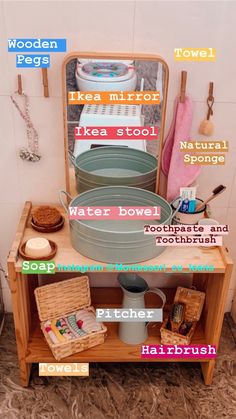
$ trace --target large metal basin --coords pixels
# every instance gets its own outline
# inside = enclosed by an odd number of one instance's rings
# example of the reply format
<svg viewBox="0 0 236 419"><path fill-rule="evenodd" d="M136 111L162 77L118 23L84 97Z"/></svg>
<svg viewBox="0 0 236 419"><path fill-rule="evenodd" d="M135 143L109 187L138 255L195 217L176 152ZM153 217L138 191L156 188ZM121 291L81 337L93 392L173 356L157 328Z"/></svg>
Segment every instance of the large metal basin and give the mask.
<svg viewBox="0 0 236 419"><path fill-rule="evenodd" d="M157 158L148 153L140 150L127 147L115 146L105 146L91 149L82 153L76 157L70 156L71 161L75 168L76 186L77 192L81 193L88 190L100 187L117 185L138 187L139 188L149 190L154 192L155 188L157 167Z"/></svg>
<svg viewBox="0 0 236 419"><path fill-rule="evenodd" d="M69 205L74 207L79 206L161 206L161 220L155 220L123 220L70 220L70 227L71 241L74 248L83 255L95 260L110 263L134 263L144 261L157 256L162 253L165 247L160 247L155 245L155 236L151 235L144 235L143 228L145 224L171 224L172 210L168 202L161 197L151 192L138 188L118 186L112 187L103 187L91 190L83 193L71 200ZM68 194L62 191L60 193L60 199L63 206L68 211L62 199L62 194Z"/></svg>

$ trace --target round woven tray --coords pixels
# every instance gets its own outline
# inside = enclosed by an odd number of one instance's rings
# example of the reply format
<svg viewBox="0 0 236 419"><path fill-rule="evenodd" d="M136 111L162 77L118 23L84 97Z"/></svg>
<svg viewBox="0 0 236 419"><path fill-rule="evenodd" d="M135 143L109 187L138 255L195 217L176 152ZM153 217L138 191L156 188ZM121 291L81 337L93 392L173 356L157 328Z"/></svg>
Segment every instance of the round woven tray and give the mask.
<svg viewBox="0 0 236 419"><path fill-rule="evenodd" d="M48 227L41 226L34 223L33 219L31 219L31 225L33 229L39 232L48 233L50 233L58 231L63 227L64 223L65 220L63 216L61 216L61 220L56 225Z"/></svg>

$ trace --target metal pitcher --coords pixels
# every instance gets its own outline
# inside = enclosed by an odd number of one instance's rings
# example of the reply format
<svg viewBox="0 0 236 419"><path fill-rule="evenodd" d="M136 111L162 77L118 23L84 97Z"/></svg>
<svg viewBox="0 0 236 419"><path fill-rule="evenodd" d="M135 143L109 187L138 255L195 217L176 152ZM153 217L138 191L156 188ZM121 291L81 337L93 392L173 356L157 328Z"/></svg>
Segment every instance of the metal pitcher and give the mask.
<svg viewBox="0 0 236 419"><path fill-rule="evenodd" d="M145 280L141 277L136 274L130 273L122 273L118 275L118 281L123 291L123 297L122 308L145 309L145 302L144 297L146 293L152 292L158 295L162 300L162 308L164 307L166 300L166 296L160 289L156 288L150 288ZM147 339L148 335L147 327L150 322L120 322L119 327L119 338L124 342L128 344L139 344L143 342Z"/></svg>

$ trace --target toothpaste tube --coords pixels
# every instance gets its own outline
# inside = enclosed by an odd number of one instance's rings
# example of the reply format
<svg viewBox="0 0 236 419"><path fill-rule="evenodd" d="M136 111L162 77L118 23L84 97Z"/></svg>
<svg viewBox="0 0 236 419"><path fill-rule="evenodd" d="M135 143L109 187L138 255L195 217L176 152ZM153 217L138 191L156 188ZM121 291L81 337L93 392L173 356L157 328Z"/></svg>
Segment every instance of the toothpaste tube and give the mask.
<svg viewBox="0 0 236 419"><path fill-rule="evenodd" d="M180 209L181 212L193 213L195 211L196 205L196 187L184 187L180 188L180 195L182 202Z"/></svg>

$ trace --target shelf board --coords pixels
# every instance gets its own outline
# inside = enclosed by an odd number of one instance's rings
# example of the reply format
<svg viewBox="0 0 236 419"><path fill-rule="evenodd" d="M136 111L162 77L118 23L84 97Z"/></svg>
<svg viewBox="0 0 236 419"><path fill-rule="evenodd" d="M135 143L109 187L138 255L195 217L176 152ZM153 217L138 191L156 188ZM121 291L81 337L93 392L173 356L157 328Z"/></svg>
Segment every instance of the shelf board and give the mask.
<svg viewBox="0 0 236 419"><path fill-rule="evenodd" d="M214 271L209 271L209 273L224 273L226 265L222 248L218 247L210 249L204 249L197 247L167 247L163 253L157 257L144 262L136 263L131 265L149 266L152 265L165 266L165 270L160 270L159 272L177 273L171 269L173 265L182 266L182 273L194 273L190 269L189 265L210 265L214 266ZM70 265L88 267L87 271L91 272L91 266L99 266L102 273L107 272L105 263L99 262L86 257L78 253L72 246L70 240L70 234L68 216L59 205L58 207L65 219L64 227L60 231L53 233L48 233L47 238L56 242L58 247L58 251L54 259L56 266L60 265L66 266ZM30 216L28 213L28 219L26 227L22 233L22 242L34 237L42 236L46 235L33 230L30 224ZM20 257L15 264L15 268L17 272L21 272L22 264L22 259ZM75 272L77 271L60 270L56 268L56 272ZM118 268L111 271L114 272L118 271ZM156 273L159 271L148 271L151 272Z"/></svg>
<svg viewBox="0 0 236 419"><path fill-rule="evenodd" d="M62 362L200 362L196 359L157 359L141 359L140 355L141 345L129 345L122 342L118 336L118 323L105 323L108 330L106 339L104 343L96 346L85 351L71 355L70 357L63 358ZM26 363L55 362L55 359L48 346L40 328L39 322L35 318L33 330L30 337L26 354ZM142 344L156 345L161 345L160 332L161 323L152 323L148 328L149 335L148 339ZM201 323L199 323L194 334L192 341L193 344L206 344L203 328ZM201 359L201 362L208 362L208 359ZM100 307L105 306L101 304Z"/></svg>

